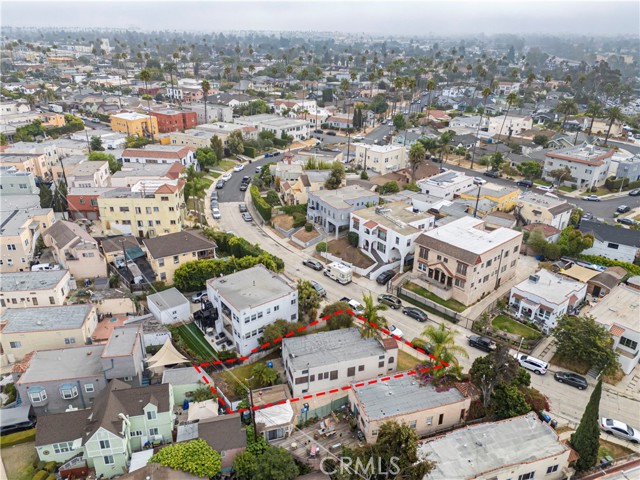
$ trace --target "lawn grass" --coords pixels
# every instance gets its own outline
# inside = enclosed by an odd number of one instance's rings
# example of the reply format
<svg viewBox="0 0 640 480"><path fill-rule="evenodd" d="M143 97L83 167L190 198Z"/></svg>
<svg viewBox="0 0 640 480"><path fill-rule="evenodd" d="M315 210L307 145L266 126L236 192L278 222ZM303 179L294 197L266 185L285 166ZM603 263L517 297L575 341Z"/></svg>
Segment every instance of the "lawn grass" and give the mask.
<svg viewBox="0 0 640 480"><path fill-rule="evenodd" d="M204 338L204 336L195 324L188 324L177 327L178 333L190 349L197 355L204 359L213 359L216 353L212 347Z"/></svg>
<svg viewBox="0 0 640 480"><path fill-rule="evenodd" d="M29 442L2 449L2 458L6 471L8 479L17 480L31 480L35 472L33 465L37 458L35 447L35 442Z"/></svg>
<svg viewBox="0 0 640 480"><path fill-rule="evenodd" d="M600 196L607 195L612 193L611 191L604 187L598 187L596 191L594 192L589 191L584 193L583 196L587 196L592 195Z"/></svg>
<svg viewBox="0 0 640 480"><path fill-rule="evenodd" d="M589 371L590 366L578 361L563 359L556 353L552 358L550 362L552 364L567 370L575 372L584 375Z"/></svg>
<svg viewBox="0 0 640 480"><path fill-rule="evenodd" d="M533 182L534 184L546 186L552 186L553 184L552 182L539 178L537 178L533 180Z"/></svg>
<svg viewBox="0 0 640 480"><path fill-rule="evenodd" d="M216 179L221 176L221 174L220 172L210 171L205 175L208 177L213 177L213 179Z"/></svg>
<svg viewBox="0 0 640 480"><path fill-rule="evenodd" d="M601 458L607 455L611 456L615 460L627 457L635 452L634 451L624 446L599 438L599 444L598 457Z"/></svg>
<svg viewBox="0 0 640 480"><path fill-rule="evenodd" d="M398 371L412 370L421 362L417 358L404 351L400 350L398 353L397 367Z"/></svg>
<svg viewBox="0 0 640 480"><path fill-rule="evenodd" d="M204 185L205 185L203 194L201 198L205 196L206 194L206 189L208 189L210 187L214 180L205 176L203 176L202 179Z"/></svg>
<svg viewBox="0 0 640 480"><path fill-rule="evenodd" d="M459 302L453 299L445 300L441 298L429 291L425 288L411 282L407 282L403 287L427 299L439 304L456 312L460 313L464 311L467 307Z"/></svg>
<svg viewBox="0 0 640 480"><path fill-rule="evenodd" d="M539 337L540 333L533 329L521 323L520 323L505 315L498 315L493 319L492 324L493 327L507 332L513 334L521 336L527 339L535 339Z"/></svg>
<svg viewBox="0 0 640 480"><path fill-rule="evenodd" d="M570 193L576 190L577 189L568 186L562 185L559 188L559 190L569 193Z"/></svg>
<svg viewBox="0 0 640 480"><path fill-rule="evenodd" d="M224 172L233 168L237 163L233 161L229 160L221 160L216 167L218 170L222 170Z"/></svg>

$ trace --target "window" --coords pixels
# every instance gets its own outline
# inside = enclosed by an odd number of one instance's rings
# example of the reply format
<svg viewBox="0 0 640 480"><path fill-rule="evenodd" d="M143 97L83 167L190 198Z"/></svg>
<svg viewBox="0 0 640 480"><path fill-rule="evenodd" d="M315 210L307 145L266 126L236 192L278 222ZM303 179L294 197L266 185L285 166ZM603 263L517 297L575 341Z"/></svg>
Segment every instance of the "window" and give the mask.
<svg viewBox="0 0 640 480"><path fill-rule="evenodd" d="M53 447L54 453L58 454L61 453L65 453L73 450L73 443L71 442L63 442L61 443L53 444Z"/></svg>
<svg viewBox="0 0 640 480"><path fill-rule="evenodd" d="M518 252L519 248L519 246L515 246L513 251L514 253Z"/></svg>
<svg viewBox="0 0 640 480"><path fill-rule="evenodd" d="M85 384L84 387L85 392L88 393L93 393L95 390L93 384Z"/></svg>
<svg viewBox="0 0 640 480"><path fill-rule="evenodd" d="M330 372L330 376L329 379L332 380L336 380L338 377L338 371L336 370Z"/></svg>
<svg viewBox="0 0 640 480"><path fill-rule="evenodd" d="M7 249L10 251L16 251L16 245L14 244L7 244Z"/></svg>
<svg viewBox="0 0 640 480"><path fill-rule="evenodd" d="M410 428L415 429L417 425L417 420L414 420L409 423Z"/></svg>
<svg viewBox="0 0 640 480"><path fill-rule="evenodd" d="M146 414L147 420L155 420L157 416L155 411L151 410L152 411L147 411Z"/></svg>
<svg viewBox="0 0 640 480"><path fill-rule="evenodd" d="M372 436L377 436L378 434L378 430L373 430L372 432Z"/></svg>
<svg viewBox="0 0 640 480"><path fill-rule="evenodd" d="M55 304L55 298L52 296L50 296L49 299L50 304L53 305Z"/></svg>
<svg viewBox="0 0 640 480"><path fill-rule="evenodd" d="M533 479L535 475L535 471L524 474L520 475L519 474L518 480L529 480Z"/></svg>
<svg viewBox="0 0 640 480"><path fill-rule="evenodd" d="M279 305L275 305L277 306L274 306L274 312L279 310L280 309Z"/></svg>
<svg viewBox="0 0 640 480"><path fill-rule="evenodd" d="M457 279L456 277L455 282L455 286L460 288L464 288L466 282L463 280Z"/></svg>
<svg viewBox="0 0 640 480"><path fill-rule="evenodd" d="M614 243L608 243L607 246L607 248L613 249L617 249L616 250L619 248L619 245Z"/></svg>
<svg viewBox="0 0 640 480"><path fill-rule="evenodd" d="M620 340L619 344L629 348L630 349L635 351L637 349L638 343L629 339L625 337L621 337Z"/></svg>
<svg viewBox="0 0 640 480"><path fill-rule="evenodd" d="M129 207L121 207L120 206L119 211L124 213L129 212Z"/></svg>
<svg viewBox="0 0 640 480"><path fill-rule="evenodd" d="M443 422L444 418L444 414L440 414L439 416L438 425L441 425Z"/></svg>
<svg viewBox="0 0 640 480"><path fill-rule="evenodd" d="M108 440L100 440L99 445L100 443L100 449L107 449L111 448L110 445L110 441Z"/></svg>
<svg viewBox="0 0 640 480"><path fill-rule="evenodd" d="M431 416L429 417L427 417L426 422L427 425L432 425L433 417Z"/></svg>
<svg viewBox="0 0 640 480"><path fill-rule="evenodd" d="M21 342L19 341L13 341L11 342L10 343L10 348L15 349L21 348Z"/></svg>
<svg viewBox="0 0 640 480"><path fill-rule="evenodd" d="M358 367L358 371L364 371L365 367L364 365L359 365Z"/></svg>
<svg viewBox="0 0 640 480"><path fill-rule="evenodd" d="M384 361L380 361L378 365L380 367L378 368L383 368L385 364L385 362Z"/></svg>
<svg viewBox="0 0 640 480"><path fill-rule="evenodd" d="M45 390L43 389L36 389L29 392L29 396L31 400L32 403L42 402L46 400L47 400L47 395Z"/></svg>
<svg viewBox="0 0 640 480"><path fill-rule="evenodd" d="M295 298L291 300L291 305L295 305L296 304L296 300Z"/></svg>
<svg viewBox="0 0 640 480"><path fill-rule="evenodd" d="M547 475L556 472L560 466L557 464L549 467L548 466L546 473Z"/></svg>
<svg viewBox="0 0 640 480"><path fill-rule="evenodd" d="M159 267L163 267L165 265L164 260L164 258L160 258L158 261L158 265Z"/></svg>
<svg viewBox="0 0 640 480"><path fill-rule="evenodd" d="M149 429L149 435L152 436L159 435L159 429L156 427Z"/></svg>
<svg viewBox="0 0 640 480"><path fill-rule="evenodd" d="M174 255L173 258L173 262L174 264L178 264L179 262L179 257L178 255Z"/></svg>
<svg viewBox="0 0 640 480"><path fill-rule="evenodd" d="M489 275L487 275L483 278L483 282L487 282L489 279Z"/></svg>
<svg viewBox="0 0 640 480"><path fill-rule="evenodd" d="M76 339L72 337L69 337L64 339L65 344L74 344L76 343Z"/></svg>
<svg viewBox="0 0 640 480"><path fill-rule="evenodd" d="M395 359L394 358L392 355L390 358L389 356L388 362L389 364L393 363Z"/></svg>
<svg viewBox="0 0 640 480"><path fill-rule="evenodd" d="M486 263L486 267L490 267L492 264L492 260L488 260Z"/></svg>
<svg viewBox="0 0 640 480"><path fill-rule="evenodd" d="M135 430L131 432L131 437L139 437L143 435L143 432L139 430Z"/></svg>
<svg viewBox="0 0 640 480"><path fill-rule="evenodd" d="M160 280L162 281L166 281L167 277L166 273L165 272L161 272L160 276Z"/></svg>
<svg viewBox="0 0 640 480"><path fill-rule="evenodd" d="M68 385L70 384L64 384L60 389L60 393L63 399L68 400L70 400L77 397L78 395L78 390L76 386Z"/></svg>
<svg viewBox="0 0 640 480"><path fill-rule="evenodd" d="M355 367L349 367L347 371L347 376L350 377L355 376Z"/></svg>
<svg viewBox="0 0 640 480"><path fill-rule="evenodd" d="M103 457L105 466L106 465L111 465L116 464L112 455L107 455Z"/></svg>
<svg viewBox="0 0 640 480"><path fill-rule="evenodd" d="M466 275L467 273L467 265L462 263L458 263L457 266L456 273L460 274L461 275Z"/></svg>
<svg viewBox="0 0 640 480"><path fill-rule="evenodd" d="M135 207L135 213L137 214L141 214L141 208L139 207Z"/></svg>

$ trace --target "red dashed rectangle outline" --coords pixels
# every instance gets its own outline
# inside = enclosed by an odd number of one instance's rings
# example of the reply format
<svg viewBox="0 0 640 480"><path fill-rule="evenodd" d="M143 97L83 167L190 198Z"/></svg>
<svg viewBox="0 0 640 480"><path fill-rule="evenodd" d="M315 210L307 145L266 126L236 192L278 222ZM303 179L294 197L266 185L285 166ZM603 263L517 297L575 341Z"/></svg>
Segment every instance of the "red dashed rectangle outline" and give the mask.
<svg viewBox="0 0 640 480"><path fill-rule="evenodd" d="M431 369L437 370L443 367L448 367L449 364L440 360L438 365L431 367L425 367L418 370L412 370L359 383L329 390L292 398L288 400L291 403L335 393L387 381L394 377L394 379L426 373ZM231 364L248 360L251 356L244 356L236 359L229 359L225 361L219 360L211 362L205 362L198 365L193 365L197 372L202 376L202 380L208 385L213 394L218 397L218 401L225 409L228 414L238 413L242 413L249 410L253 411L278 405L285 404L287 401L281 401L274 404L272 403L259 406L253 406L249 409L244 408L233 411L226 403L224 399L210 383L205 373L202 368L216 365ZM363 316L356 315L352 310L346 310L347 313L353 316L364 323L368 323L373 329L379 330L406 345L438 362L437 358L409 342L391 334L387 329L367 321ZM289 332L282 337L278 337L272 342L265 343L258 347L254 348L250 353L253 354L282 342L283 338L288 338L305 330L308 326L302 326L296 330ZM338 310L331 315L324 316L320 319L310 323L309 326L314 326L320 323L320 321L327 321L333 316L339 315L346 312L342 310Z"/></svg>

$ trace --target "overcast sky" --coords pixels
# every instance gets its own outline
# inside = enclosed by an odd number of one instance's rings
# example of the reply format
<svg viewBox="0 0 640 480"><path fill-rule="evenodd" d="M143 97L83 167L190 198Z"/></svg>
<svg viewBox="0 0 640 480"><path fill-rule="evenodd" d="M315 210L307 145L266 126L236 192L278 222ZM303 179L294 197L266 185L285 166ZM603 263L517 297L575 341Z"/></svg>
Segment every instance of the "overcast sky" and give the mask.
<svg viewBox="0 0 640 480"><path fill-rule="evenodd" d="M220 1L133 1L91 0L64 2L53 0L34 2L19 0L1 0L0 5L2 26L67 27L101 27L138 28L144 30L166 30L214 32L231 30L328 31L406 35L498 33L534 33L604 35L640 35L640 2L633 0L626 1L538 0L459 1L455 0L383 1L339 1L326 0L319 2L302 0L287 2L265 0L250 2L236 0Z"/></svg>

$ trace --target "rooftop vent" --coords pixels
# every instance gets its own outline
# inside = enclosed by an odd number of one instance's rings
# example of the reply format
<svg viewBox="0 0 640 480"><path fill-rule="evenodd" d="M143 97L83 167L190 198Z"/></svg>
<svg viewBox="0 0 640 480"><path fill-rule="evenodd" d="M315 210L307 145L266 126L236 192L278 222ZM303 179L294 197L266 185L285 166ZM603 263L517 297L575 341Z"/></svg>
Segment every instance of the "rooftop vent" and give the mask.
<svg viewBox="0 0 640 480"><path fill-rule="evenodd" d="M529 278L530 281L534 283L537 283L539 280L540 279L539 275L530 275Z"/></svg>

